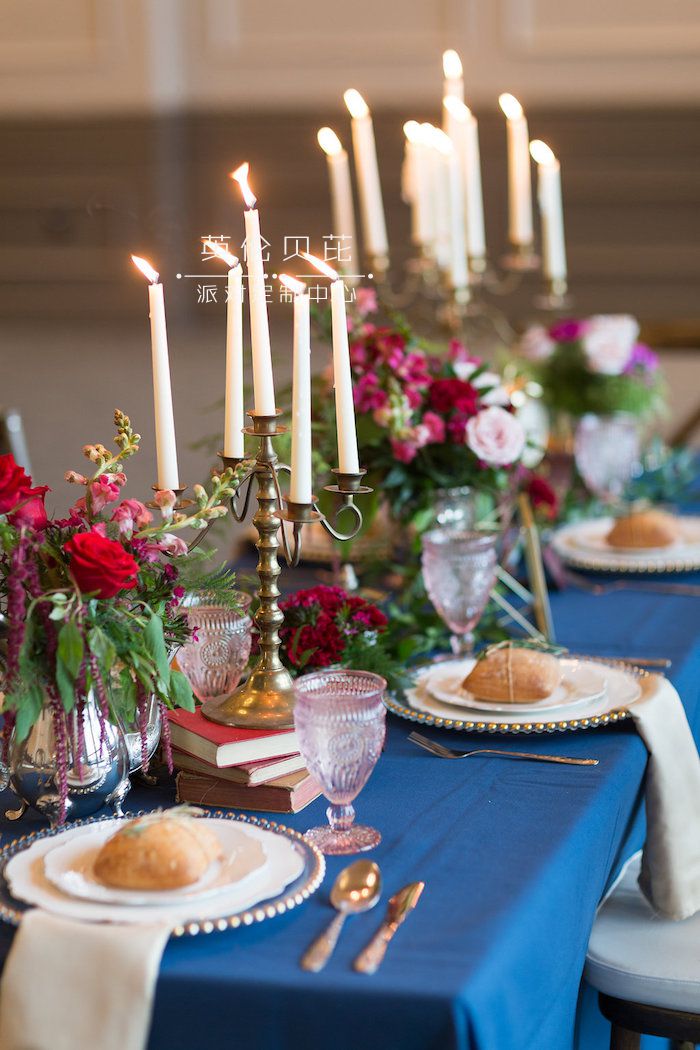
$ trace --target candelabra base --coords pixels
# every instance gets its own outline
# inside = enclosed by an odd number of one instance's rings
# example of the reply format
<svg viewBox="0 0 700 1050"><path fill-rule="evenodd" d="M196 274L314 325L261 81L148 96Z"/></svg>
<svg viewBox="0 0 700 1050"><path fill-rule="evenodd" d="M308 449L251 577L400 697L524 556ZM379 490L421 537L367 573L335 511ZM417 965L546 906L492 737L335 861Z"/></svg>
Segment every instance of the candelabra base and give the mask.
<svg viewBox="0 0 700 1050"><path fill-rule="evenodd" d="M292 729L294 725L293 711L294 707L294 694L292 678L284 667L273 670L257 667L252 670L247 680L228 696L206 702L202 708L203 715L209 720L222 725L253 729Z"/></svg>

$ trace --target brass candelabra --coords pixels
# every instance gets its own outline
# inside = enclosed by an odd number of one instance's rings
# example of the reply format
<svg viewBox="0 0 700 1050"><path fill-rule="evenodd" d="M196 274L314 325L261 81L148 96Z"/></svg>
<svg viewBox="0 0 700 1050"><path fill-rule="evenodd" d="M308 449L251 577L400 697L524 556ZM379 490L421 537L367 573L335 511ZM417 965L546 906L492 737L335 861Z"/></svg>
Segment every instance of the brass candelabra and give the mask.
<svg viewBox="0 0 700 1050"><path fill-rule="evenodd" d="M371 492L370 488L362 484L365 469L352 474L333 470L337 483L324 488L338 497L339 504L333 519L348 511L355 519L349 531L341 532L315 508L315 497L308 503L294 502L282 495L279 476L291 468L278 461L273 441L288 429L277 421L281 413L278 409L273 416L249 412L253 425L245 428L244 433L259 439L257 453L231 502L231 512L239 523L247 516L254 482L256 486L257 509L252 521L258 533L258 607L254 619L258 634L259 656L246 681L228 696L204 703L202 710L205 717L220 724L248 728L282 729L293 728L294 693L291 675L281 662L279 631L285 619L278 603L280 593L277 582L282 570L277 557L280 547L288 567L297 567L301 556L303 526L318 522L336 540L350 540L359 533L363 520L361 511L354 502L357 495ZM220 453L224 466L235 469L244 461ZM291 537L284 529L285 522L291 526Z"/></svg>

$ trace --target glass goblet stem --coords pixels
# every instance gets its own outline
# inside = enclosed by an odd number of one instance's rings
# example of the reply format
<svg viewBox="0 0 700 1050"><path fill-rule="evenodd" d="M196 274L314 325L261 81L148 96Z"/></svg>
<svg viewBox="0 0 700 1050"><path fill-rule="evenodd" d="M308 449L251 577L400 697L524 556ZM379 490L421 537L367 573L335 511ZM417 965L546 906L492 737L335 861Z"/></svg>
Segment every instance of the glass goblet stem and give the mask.
<svg viewBox="0 0 700 1050"><path fill-rule="evenodd" d="M472 655L474 650L475 635L473 631L467 631L463 633L453 633L450 639L450 643L452 651L456 656L465 657Z"/></svg>
<svg viewBox="0 0 700 1050"><path fill-rule="evenodd" d="M354 807L350 804L332 804L326 809L326 814L329 824L334 832L342 832L349 831L355 818L355 812Z"/></svg>

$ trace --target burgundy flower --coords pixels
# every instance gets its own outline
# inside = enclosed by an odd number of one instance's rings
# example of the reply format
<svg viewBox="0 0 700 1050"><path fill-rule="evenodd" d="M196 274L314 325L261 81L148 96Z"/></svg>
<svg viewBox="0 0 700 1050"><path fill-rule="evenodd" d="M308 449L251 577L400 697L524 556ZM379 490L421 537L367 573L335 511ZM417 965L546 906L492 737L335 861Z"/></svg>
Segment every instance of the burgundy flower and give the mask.
<svg viewBox="0 0 700 1050"><path fill-rule="evenodd" d="M478 410L478 391L469 383L456 378L436 379L430 388L429 396L430 406L437 412L445 414L454 409L467 415L472 415Z"/></svg>
<svg viewBox="0 0 700 1050"><path fill-rule="evenodd" d="M550 520L555 519L558 511L559 501L556 493L554 489L546 479L539 475L533 474L530 478L526 490L534 509L542 511Z"/></svg>

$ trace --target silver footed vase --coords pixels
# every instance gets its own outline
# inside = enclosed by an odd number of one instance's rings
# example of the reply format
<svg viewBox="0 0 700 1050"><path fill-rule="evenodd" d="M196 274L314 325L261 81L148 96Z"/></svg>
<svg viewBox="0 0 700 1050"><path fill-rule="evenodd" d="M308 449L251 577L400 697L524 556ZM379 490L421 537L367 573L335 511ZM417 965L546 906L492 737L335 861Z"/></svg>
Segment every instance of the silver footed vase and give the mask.
<svg viewBox="0 0 700 1050"><path fill-rule="evenodd" d="M67 757L67 793L65 815L66 821L92 816L105 806L111 806L117 816L122 816L122 803L130 787L129 775L130 767L129 752L122 728L107 721L102 728L94 698L91 693L80 712L77 705L70 714L65 715ZM47 702L26 738L20 741L14 732L11 739L8 764L10 785L22 802L20 810L6 814L15 820L29 807L39 811L55 827L60 819L60 798L57 739L53 715Z"/></svg>

